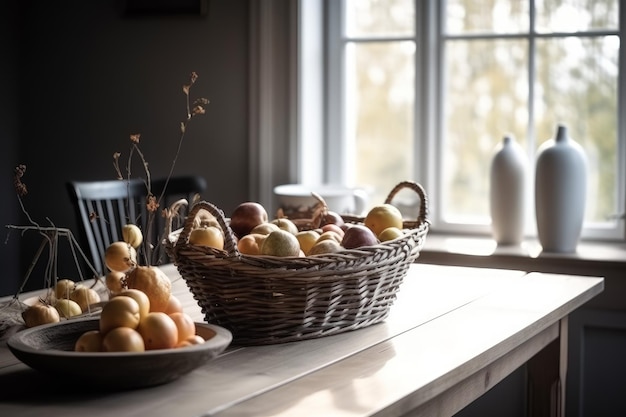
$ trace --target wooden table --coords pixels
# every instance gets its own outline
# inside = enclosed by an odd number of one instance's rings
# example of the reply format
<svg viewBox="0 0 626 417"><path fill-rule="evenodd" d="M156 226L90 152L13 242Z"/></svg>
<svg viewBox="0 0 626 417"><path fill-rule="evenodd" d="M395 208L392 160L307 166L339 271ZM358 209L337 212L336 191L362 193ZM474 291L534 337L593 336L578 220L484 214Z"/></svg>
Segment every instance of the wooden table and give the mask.
<svg viewBox="0 0 626 417"><path fill-rule="evenodd" d="M178 380L165 385L126 392L76 395L70 387L55 387L54 380L32 370L14 358L3 341L0 347L0 415L5 416L152 416L309 416L416 415L452 415L480 396L527 361L533 401L528 407L537 415L562 415L567 354L567 316L603 290L603 278L597 278L417 264L411 267L387 321L364 329L308 341L255 347L231 347L219 357ZM201 321L202 315L174 266L162 267L173 280L174 293L183 300L185 310Z"/></svg>

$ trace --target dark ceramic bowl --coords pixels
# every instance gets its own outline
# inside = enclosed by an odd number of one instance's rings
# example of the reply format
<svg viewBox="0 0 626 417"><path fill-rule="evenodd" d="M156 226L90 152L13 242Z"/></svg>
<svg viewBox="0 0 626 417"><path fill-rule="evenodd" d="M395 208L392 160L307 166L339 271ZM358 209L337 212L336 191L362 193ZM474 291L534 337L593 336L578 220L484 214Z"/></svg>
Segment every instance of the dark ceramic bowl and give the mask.
<svg viewBox="0 0 626 417"><path fill-rule="evenodd" d="M53 324L39 326L23 330L11 336L7 344L12 353L20 360L33 369L56 376L71 378L82 383L86 381L94 387L116 390L130 389L157 385L170 382L190 372L221 353L231 342L232 336L229 331L221 327L204 323L196 323L196 333L205 338L206 343L180 348L153 350L144 352L77 352L73 351L75 342L85 331L98 329L99 320L91 318L68 320Z"/></svg>

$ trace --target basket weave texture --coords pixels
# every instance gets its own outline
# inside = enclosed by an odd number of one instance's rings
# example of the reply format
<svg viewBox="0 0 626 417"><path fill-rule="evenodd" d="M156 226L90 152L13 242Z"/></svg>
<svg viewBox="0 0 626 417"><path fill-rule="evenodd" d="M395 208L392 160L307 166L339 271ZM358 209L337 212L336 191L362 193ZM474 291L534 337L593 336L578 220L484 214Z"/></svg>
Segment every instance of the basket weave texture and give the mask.
<svg viewBox="0 0 626 417"><path fill-rule="evenodd" d="M194 204L176 238L172 233L169 240L169 253L205 315L205 321L228 328L233 334L233 343L240 345L262 345L305 340L362 328L383 321L387 316L410 265L418 257L428 231L427 210L427 198L422 186L415 182L405 181L394 187L385 202L390 203L397 192L405 188L413 189L420 197L420 212L417 220L404 221L405 234L400 238L373 246L341 251L336 253L303 257L280 257L244 255L237 250L236 240L222 211L211 203L201 201ZM208 247L189 244L188 239L196 216L201 209L207 210L216 217L225 233L224 251ZM346 223L363 223L364 217L341 215ZM311 225L300 221L301 228Z"/></svg>

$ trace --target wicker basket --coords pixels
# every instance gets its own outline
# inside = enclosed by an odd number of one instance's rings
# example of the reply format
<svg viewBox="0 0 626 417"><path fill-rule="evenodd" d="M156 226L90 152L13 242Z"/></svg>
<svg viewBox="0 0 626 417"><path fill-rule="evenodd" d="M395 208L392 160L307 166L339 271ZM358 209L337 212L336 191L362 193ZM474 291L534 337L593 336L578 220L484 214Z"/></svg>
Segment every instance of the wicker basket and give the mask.
<svg viewBox="0 0 626 417"><path fill-rule="evenodd" d="M222 211L210 203L200 201L192 207L181 230L170 238L170 253L180 272L201 308L207 322L225 327L233 333L233 343L240 345L260 345L305 340L362 328L383 321L387 316L410 264L418 257L428 230L426 195L422 187L415 182L402 182L393 189L385 202L391 202L396 193L403 188L410 188L419 195L421 206L417 221L404 221L405 236L382 244L330 254L301 257L250 256L238 252L234 236ZM204 209L215 215L226 234L224 251L188 243L188 237L199 209ZM346 222L359 223L365 219L360 217L342 216Z"/></svg>

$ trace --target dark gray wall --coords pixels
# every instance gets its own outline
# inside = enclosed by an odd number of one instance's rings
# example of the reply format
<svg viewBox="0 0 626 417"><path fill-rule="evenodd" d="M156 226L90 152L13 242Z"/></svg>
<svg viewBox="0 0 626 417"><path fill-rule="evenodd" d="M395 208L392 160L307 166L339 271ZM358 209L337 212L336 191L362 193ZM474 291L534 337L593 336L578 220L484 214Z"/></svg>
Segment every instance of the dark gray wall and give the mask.
<svg viewBox="0 0 626 417"><path fill-rule="evenodd" d="M0 14L0 135L0 224L4 225L17 223L19 210L14 191L13 183L12 170L18 155L18 124L17 120L18 112L16 102L18 91L18 67L17 63L18 43L14 41L17 34L18 25L15 19L18 1L10 1L2 4L0 8L4 9ZM19 245L10 243L5 244L4 227L0 236L0 264L2 268L0 275L0 294L5 294L6 290L15 286L14 282L19 275L17 259L19 258Z"/></svg>
<svg viewBox="0 0 626 417"><path fill-rule="evenodd" d="M207 114L191 121L174 174L197 173L208 180L208 191L203 197L229 212L249 195L248 172L248 105L249 5L247 0L210 0L207 16L174 14L131 17L124 13L124 1L111 0L47 2L11 0L0 5L0 63L0 137L3 143L0 158L0 190L3 196L0 208L0 224L26 224L12 186L13 167L20 163L28 166L24 181L30 190L23 203L31 217L40 224L78 229L64 185L67 180L113 179L112 154L119 151L124 162L128 155L130 133L142 133L141 145L153 177L166 176L174 157L179 137L179 123L185 116L185 98L181 89L191 71L198 72L199 78L192 90L192 97L204 96L210 100ZM0 295L14 293L42 238L35 233L12 233L6 245L0 245L0 263L3 269L0 285ZM60 243L59 276L72 276L73 266ZM27 288L42 287L42 271L32 274ZM134 173L141 176L140 164L136 159Z"/></svg>

